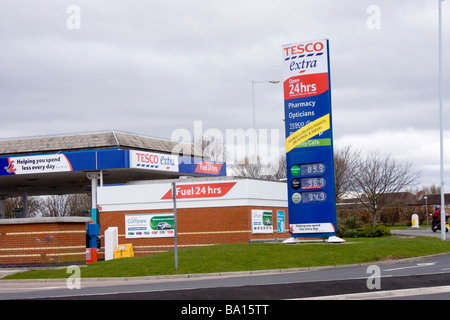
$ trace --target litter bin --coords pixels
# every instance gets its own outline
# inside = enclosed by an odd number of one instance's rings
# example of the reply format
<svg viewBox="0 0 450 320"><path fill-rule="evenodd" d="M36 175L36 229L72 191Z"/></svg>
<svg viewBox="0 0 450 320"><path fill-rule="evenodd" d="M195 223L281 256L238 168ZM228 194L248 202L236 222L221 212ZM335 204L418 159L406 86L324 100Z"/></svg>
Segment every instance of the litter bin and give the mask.
<svg viewBox="0 0 450 320"><path fill-rule="evenodd" d="M134 257L134 253L133 246L130 242L130 244L119 244L116 248L114 252L114 259L128 257Z"/></svg>

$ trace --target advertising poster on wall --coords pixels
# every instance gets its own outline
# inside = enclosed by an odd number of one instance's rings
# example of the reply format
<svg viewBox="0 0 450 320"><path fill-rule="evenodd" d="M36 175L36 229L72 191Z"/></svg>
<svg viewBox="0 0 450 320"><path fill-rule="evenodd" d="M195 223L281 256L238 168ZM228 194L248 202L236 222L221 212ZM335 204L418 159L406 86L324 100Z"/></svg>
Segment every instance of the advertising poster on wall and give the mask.
<svg viewBox="0 0 450 320"><path fill-rule="evenodd" d="M268 234L273 233L273 224L272 211L262 210L252 210L251 213L252 217L251 222L252 220L252 233L255 234Z"/></svg>
<svg viewBox="0 0 450 320"><path fill-rule="evenodd" d="M283 233L286 231L285 228L285 211L283 210L277 210L277 232L279 233Z"/></svg>
<svg viewBox="0 0 450 320"><path fill-rule="evenodd" d="M63 172L72 171L72 167L70 162L64 154L50 154L48 155L41 155L19 156L14 157L6 158L8 162L4 168L7 173L19 175L22 174L50 173L55 172Z"/></svg>
<svg viewBox="0 0 450 320"><path fill-rule="evenodd" d="M151 238L170 237L174 237L174 213L158 213L156 214L145 214L125 215L125 238Z"/></svg>

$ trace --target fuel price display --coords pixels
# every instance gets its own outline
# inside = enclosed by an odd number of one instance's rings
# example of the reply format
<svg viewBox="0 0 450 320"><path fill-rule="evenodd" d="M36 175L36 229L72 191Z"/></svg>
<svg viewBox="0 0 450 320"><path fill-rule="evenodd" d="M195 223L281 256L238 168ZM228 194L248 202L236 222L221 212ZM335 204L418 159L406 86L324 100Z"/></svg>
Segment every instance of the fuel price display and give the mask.
<svg viewBox="0 0 450 320"><path fill-rule="evenodd" d="M310 178L302 178L300 182L301 188L302 190L321 189L325 187L326 183L326 182L325 178L321 177L312 177Z"/></svg>
<svg viewBox="0 0 450 320"><path fill-rule="evenodd" d="M315 175L322 174L325 172L326 168L324 164L322 163L312 163L310 164L302 164L300 168L301 177L302 176Z"/></svg>
<svg viewBox="0 0 450 320"><path fill-rule="evenodd" d="M321 202L325 202L327 197L325 192L321 191L317 192L306 192L302 193L302 202L305 203Z"/></svg>

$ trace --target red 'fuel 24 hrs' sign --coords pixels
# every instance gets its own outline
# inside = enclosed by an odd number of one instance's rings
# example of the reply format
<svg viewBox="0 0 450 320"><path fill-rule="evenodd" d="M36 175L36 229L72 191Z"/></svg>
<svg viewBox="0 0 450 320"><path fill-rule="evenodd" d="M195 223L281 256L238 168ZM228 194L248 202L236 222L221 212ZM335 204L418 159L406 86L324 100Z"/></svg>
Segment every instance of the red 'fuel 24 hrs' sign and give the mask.
<svg viewBox="0 0 450 320"><path fill-rule="evenodd" d="M234 186L237 182L227 182L225 183L216 183L194 184L181 184L176 186L176 195L177 199L186 199L203 198L222 197L226 195ZM172 191L172 187L167 192L161 199L173 199Z"/></svg>

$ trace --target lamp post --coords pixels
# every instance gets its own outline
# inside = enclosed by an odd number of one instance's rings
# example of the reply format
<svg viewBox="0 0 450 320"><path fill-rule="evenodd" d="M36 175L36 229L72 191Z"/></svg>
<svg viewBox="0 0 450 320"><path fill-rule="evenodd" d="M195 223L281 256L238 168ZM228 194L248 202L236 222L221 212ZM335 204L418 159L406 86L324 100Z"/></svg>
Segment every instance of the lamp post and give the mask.
<svg viewBox="0 0 450 320"><path fill-rule="evenodd" d="M172 182L172 191L173 199L174 219L174 252L175 266L175 270L178 270L178 252L177 229L177 215L176 196L176 182Z"/></svg>
<svg viewBox="0 0 450 320"><path fill-rule="evenodd" d="M427 229L429 225L428 220L428 207L427 200L427 196L424 197L426 208L426 215L427 227Z"/></svg>
<svg viewBox="0 0 450 320"><path fill-rule="evenodd" d="M275 80L257 81L253 81L252 79L252 97L253 115L253 129L257 130L256 129L256 125L255 112L255 105L254 92L254 88L256 83L267 83L276 84L280 82L281 81Z"/></svg>
<svg viewBox="0 0 450 320"><path fill-rule="evenodd" d="M443 144L443 123L444 115L443 117L442 94L442 0L438 0L439 31L439 105L440 127L440 181L441 189L440 187L441 203L441 241L446 239L445 227L446 223L445 214L444 186L444 167Z"/></svg>
<svg viewBox="0 0 450 320"><path fill-rule="evenodd" d="M174 180L171 185L172 185L172 197L173 201L174 217L174 254L175 266L175 270L178 270L178 236L177 215L177 184L176 180ZM187 179L189 177L187 176L180 176L179 178L179 182L180 182Z"/></svg>

